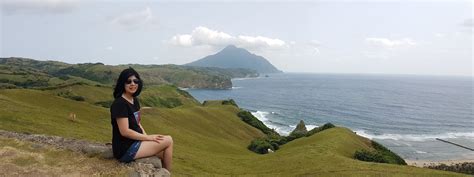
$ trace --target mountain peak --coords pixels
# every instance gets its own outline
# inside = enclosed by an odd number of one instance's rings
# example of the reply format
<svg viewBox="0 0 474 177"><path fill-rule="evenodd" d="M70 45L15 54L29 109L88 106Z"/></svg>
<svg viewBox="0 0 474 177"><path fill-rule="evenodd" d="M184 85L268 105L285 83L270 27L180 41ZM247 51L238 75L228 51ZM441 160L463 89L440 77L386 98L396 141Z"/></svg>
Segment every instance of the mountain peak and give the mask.
<svg viewBox="0 0 474 177"><path fill-rule="evenodd" d="M231 68L242 68L255 70L260 73L278 73L282 71L280 71L263 57L251 53L243 48L239 48L234 45L229 45L214 55L210 55L199 60L187 64L185 65L194 66L208 67Z"/></svg>
<svg viewBox="0 0 474 177"><path fill-rule="evenodd" d="M230 45L226 46L223 50L237 49L238 48L234 45Z"/></svg>

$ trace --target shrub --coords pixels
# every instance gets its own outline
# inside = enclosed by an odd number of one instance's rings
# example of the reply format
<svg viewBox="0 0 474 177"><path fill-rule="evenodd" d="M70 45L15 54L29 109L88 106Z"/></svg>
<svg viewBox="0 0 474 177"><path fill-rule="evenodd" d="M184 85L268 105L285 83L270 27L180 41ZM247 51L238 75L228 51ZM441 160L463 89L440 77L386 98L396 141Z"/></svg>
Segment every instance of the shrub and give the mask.
<svg viewBox="0 0 474 177"><path fill-rule="evenodd" d="M75 95L72 93L68 91L64 92L59 92L57 95L62 97L77 101L85 101L85 98L81 96Z"/></svg>
<svg viewBox="0 0 474 177"><path fill-rule="evenodd" d="M354 158L363 161L371 162L388 163L383 157L380 152L376 151L370 151L363 149L365 150L359 150L355 152Z"/></svg>
<svg viewBox="0 0 474 177"><path fill-rule="evenodd" d="M260 130L265 134L270 135L277 134L278 136L278 133L272 129L268 128L265 124L252 115L249 111L241 111L236 115L239 117L245 122L250 125Z"/></svg>
<svg viewBox="0 0 474 177"><path fill-rule="evenodd" d="M141 102L146 106L157 107L161 107L172 108L177 107L183 105L183 104L180 99L171 97L169 98L163 98L156 96L152 96L148 97L141 99Z"/></svg>
<svg viewBox="0 0 474 177"><path fill-rule="evenodd" d="M110 107L113 102L113 100L110 100L106 101L102 101L96 102L93 104L107 108L111 108Z"/></svg>
<svg viewBox="0 0 474 177"><path fill-rule="evenodd" d="M67 97L69 98L76 101L85 101L85 98L81 96L73 95L75 96L71 96Z"/></svg>
<svg viewBox="0 0 474 177"><path fill-rule="evenodd" d="M355 152L354 157L354 158L359 160L372 162L387 163L392 164L407 165L405 161L399 156L388 149L382 145L374 141L371 142L372 146L375 150L371 151L365 150L359 150Z"/></svg>
<svg viewBox="0 0 474 177"><path fill-rule="evenodd" d="M387 163L403 165L407 165L407 164L404 160L404 159L399 156L395 153L391 151L382 145L374 141L372 141L372 145L375 149L381 153L384 159L386 159Z"/></svg>
<svg viewBox="0 0 474 177"><path fill-rule="evenodd" d="M474 175L474 162L463 162L465 163L461 163L450 165L443 164L437 165L432 165L427 167L427 168L440 170L457 172L459 173L463 173L467 174Z"/></svg>
<svg viewBox="0 0 474 177"><path fill-rule="evenodd" d="M228 99L230 100L226 100L222 101L222 105L232 105L236 107L238 107L238 106L233 99Z"/></svg>
<svg viewBox="0 0 474 177"><path fill-rule="evenodd" d="M273 147L266 139L262 139L260 138L261 139L256 139L252 141L251 142L249 146L247 148L252 151L260 154L264 154L268 153L268 149L276 150Z"/></svg>
<svg viewBox="0 0 474 177"><path fill-rule="evenodd" d="M319 132L330 128L334 128L336 126L331 123L327 123L325 124L324 125L320 127L314 128L307 133L306 136L307 137Z"/></svg>

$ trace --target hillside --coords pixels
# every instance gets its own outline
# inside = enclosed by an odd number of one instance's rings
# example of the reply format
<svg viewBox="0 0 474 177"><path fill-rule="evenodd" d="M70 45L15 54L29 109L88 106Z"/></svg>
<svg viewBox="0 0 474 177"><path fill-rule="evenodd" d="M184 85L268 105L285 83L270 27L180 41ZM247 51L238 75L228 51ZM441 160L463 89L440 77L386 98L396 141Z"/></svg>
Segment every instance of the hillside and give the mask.
<svg viewBox="0 0 474 177"><path fill-rule="evenodd" d="M282 72L274 66L266 59L264 57L253 54L246 50L242 48L238 48L232 45L229 45L219 52L213 55L210 55L196 61L186 64L188 66L214 67L225 68L243 68L255 70L259 73L278 73Z"/></svg>
<svg viewBox="0 0 474 177"><path fill-rule="evenodd" d="M246 124L236 115L240 110L232 105L210 104L203 106L195 102L184 93L178 91L172 87L165 86L144 90L141 99L146 100L145 95L161 92L158 96L168 97L176 97L184 104L173 108L162 107L154 107L147 109L143 109L143 127L150 133L172 134L175 143L174 164L173 174L177 176L192 175L224 175L295 176L299 175L320 176L466 176L461 174L406 166L365 162L353 159L354 151L361 149L371 149L369 140L357 135L347 128L334 128L289 142L274 153L262 155L249 151L246 147L252 139L265 136L262 132ZM101 87L86 85L71 89L72 94L79 95L84 94L85 101L77 101L56 95L58 90L0 89L0 129L10 131L54 135L105 143L111 141L111 131L109 110L101 106L90 104L100 100L104 100L108 98L85 94L84 90L93 90L99 94L111 93L110 87ZM68 116L73 111L77 116L77 121L70 121ZM16 147L10 140L1 140L2 146L6 143ZM25 164L26 167L34 167L34 164ZM67 164L62 168L69 168ZM77 164L68 164L73 166Z"/></svg>
<svg viewBox="0 0 474 177"><path fill-rule="evenodd" d="M102 85L109 86L113 85L117 77L122 70L131 66L140 73L143 79L147 85L173 84L179 87L194 88L227 89L232 87L231 79L238 77L256 77L259 73L246 69L233 69L211 68L172 65L140 65L134 64L113 66L100 63L93 63L71 64L55 61L41 61L23 58L0 58L0 88L40 88L61 86L79 83L84 83L92 85Z"/></svg>

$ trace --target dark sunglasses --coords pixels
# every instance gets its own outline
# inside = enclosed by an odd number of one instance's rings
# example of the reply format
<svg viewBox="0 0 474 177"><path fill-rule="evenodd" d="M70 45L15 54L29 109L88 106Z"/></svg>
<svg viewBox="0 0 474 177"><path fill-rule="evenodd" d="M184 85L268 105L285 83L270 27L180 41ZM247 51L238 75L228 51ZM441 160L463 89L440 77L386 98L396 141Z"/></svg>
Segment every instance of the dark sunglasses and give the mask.
<svg viewBox="0 0 474 177"><path fill-rule="evenodd" d="M142 82L138 79L129 80L131 79L128 80L124 83L129 84L133 83L132 82L132 80L135 84L139 84Z"/></svg>

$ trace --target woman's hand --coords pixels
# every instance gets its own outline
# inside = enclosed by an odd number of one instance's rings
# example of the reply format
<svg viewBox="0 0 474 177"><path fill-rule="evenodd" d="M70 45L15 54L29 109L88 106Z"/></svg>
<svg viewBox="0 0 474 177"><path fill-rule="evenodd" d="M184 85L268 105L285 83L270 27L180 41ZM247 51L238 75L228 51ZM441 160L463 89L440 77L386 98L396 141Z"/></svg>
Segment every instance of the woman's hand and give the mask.
<svg viewBox="0 0 474 177"><path fill-rule="evenodd" d="M164 140L164 135L147 135L149 141L154 141L158 143L160 143L161 140Z"/></svg>

